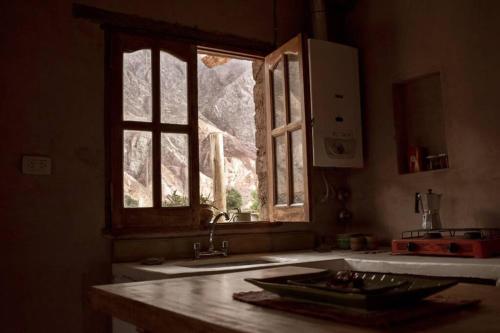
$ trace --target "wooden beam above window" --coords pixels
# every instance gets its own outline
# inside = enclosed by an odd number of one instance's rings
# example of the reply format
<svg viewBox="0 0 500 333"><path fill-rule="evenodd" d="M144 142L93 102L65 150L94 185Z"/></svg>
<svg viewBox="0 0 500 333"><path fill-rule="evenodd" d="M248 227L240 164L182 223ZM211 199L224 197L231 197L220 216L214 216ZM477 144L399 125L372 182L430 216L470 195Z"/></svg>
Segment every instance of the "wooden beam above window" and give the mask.
<svg viewBox="0 0 500 333"><path fill-rule="evenodd" d="M73 16L76 18L86 19L98 23L105 29L118 30L130 33L141 34L154 35L182 41L186 41L201 46L212 48L222 48L228 51L244 53L250 53L263 56L273 50L273 44L253 39L250 39L229 34L214 32L208 32L197 28L185 26L138 16L120 13L80 4L73 4Z"/></svg>

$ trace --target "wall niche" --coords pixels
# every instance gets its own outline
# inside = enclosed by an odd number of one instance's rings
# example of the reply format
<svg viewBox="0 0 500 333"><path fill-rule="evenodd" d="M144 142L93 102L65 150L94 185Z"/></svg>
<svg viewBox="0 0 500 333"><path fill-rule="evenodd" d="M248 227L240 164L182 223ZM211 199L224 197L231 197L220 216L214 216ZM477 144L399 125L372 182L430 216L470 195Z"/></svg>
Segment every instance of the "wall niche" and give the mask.
<svg viewBox="0 0 500 333"><path fill-rule="evenodd" d="M398 159L398 170L400 174L445 169L449 167L445 131L443 110L442 105L440 73L433 73L393 84L394 118Z"/></svg>

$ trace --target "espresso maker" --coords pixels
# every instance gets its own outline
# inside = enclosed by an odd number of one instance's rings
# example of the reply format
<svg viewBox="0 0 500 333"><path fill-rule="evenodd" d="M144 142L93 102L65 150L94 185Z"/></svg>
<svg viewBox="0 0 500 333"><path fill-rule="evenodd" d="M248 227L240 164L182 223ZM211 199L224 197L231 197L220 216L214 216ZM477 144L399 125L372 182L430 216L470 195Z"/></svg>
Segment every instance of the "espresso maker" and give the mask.
<svg viewBox="0 0 500 333"><path fill-rule="evenodd" d="M432 193L432 189L429 189L425 195L427 204L427 209L424 208L423 197L418 191L415 195L415 213L422 213L422 229L430 230L442 228L441 223L439 212L440 210L440 206L441 194Z"/></svg>

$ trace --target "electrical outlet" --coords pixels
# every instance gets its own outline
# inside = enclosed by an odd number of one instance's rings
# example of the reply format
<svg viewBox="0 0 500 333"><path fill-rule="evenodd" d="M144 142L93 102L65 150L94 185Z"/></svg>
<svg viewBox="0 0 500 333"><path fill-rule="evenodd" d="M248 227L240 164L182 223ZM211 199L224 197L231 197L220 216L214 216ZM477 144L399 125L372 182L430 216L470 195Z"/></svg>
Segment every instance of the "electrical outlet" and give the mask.
<svg viewBox="0 0 500 333"><path fill-rule="evenodd" d="M24 155L22 158L22 170L23 174L34 175L51 175L51 158L42 156L32 156Z"/></svg>

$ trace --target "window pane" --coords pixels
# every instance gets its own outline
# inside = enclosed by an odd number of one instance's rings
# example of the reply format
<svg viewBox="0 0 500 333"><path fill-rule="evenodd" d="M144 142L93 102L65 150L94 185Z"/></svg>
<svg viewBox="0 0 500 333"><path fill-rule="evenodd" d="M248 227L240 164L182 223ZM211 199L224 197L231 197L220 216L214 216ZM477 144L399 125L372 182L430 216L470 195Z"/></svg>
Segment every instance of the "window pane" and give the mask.
<svg viewBox="0 0 500 333"><path fill-rule="evenodd" d="M302 112L301 111L302 102L301 85L301 79L299 63L299 59L298 55L292 54L287 55L288 61L288 70L289 90L289 94L290 118L290 122L300 121Z"/></svg>
<svg viewBox="0 0 500 333"><path fill-rule="evenodd" d="M288 204L287 195L287 175L286 148L286 144L285 135L283 135L275 138L274 137L275 151L276 178L275 180L276 196L276 204Z"/></svg>
<svg viewBox="0 0 500 333"><path fill-rule="evenodd" d="M161 166L162 207L170 207L189 206L189 165L188 142L188 134L161 133Z"/></svg>
<svg viewBox="0 0 500 333"><path fill-rule="evenodd" d="M187 63L164 51L160 51L160 84L161 106L161 123L180 124L187 124L188 119L187 102Z"/></svg>
<svg viewBox="0 0 500 333"><path fill-rule="evenodd" d="M134 121L151 122L152 118L152 90L151 67L151 50L146 49L123 54L123 119L127 121Z"/></svg>
<svg viewBox="0 0 500 333"><path fill-rule="evenodd" d="M272 72L273 82L273 87L274 119L274 128L276 128L285 125L285 108L284 101L285 103L284 90L284 63L282 58L276 67Z"/></svg>
<svg viewBox="0 0 500 333"><path fill-rule="evenodd" d="M141 207L152 207L153 203L152 186L152 132L125 130L123 138L123 179L124 207L128 208Z"/></svg>
<svg viewBox="0 0 500 333"><path fill-rule="evenodd" d="M304 203L304 189L303 166L303 157L302 134L302 130L298 130L291 133L292 165L293 189L293 203Z"/></svg>

